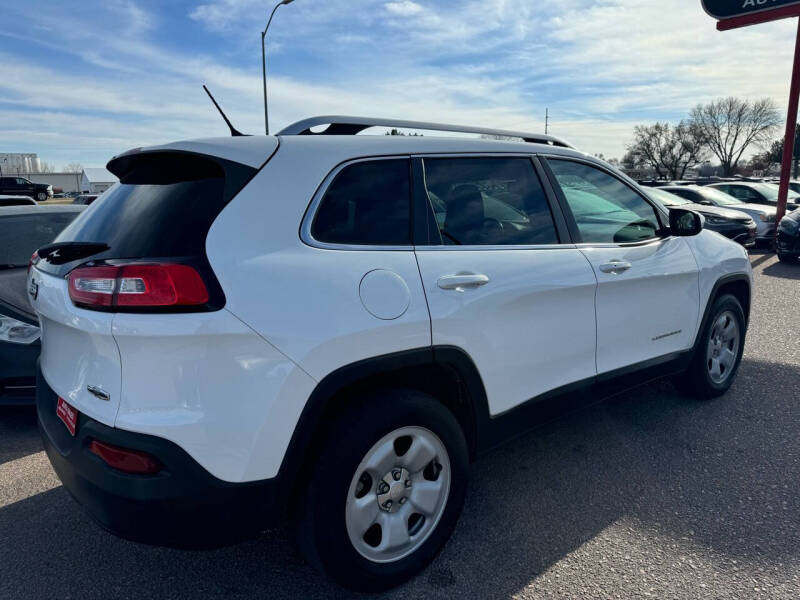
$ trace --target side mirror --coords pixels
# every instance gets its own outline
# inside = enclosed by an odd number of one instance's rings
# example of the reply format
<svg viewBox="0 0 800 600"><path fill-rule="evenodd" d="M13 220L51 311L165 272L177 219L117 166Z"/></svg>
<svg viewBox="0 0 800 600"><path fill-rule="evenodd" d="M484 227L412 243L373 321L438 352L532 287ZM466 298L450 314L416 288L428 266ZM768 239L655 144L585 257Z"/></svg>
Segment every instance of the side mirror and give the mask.
<svg viewBox="0 0 800 600"><path fill-rule="evenodd" d="M693 211L679 208L672 208L669 212L670 229L673 236L693 236L699 234L703 228L705 220L703 216Z"/></svg>

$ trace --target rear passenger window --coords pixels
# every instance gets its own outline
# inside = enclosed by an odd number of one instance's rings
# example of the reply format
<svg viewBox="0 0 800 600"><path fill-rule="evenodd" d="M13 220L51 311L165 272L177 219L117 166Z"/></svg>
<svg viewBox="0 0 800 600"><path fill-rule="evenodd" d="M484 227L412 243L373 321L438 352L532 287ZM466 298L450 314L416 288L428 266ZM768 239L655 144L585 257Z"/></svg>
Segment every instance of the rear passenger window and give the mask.
<svg viewBox="0 0 800 600"><path fill-rule="evenodd" d="M467 245L527 245L556 244L558 240L552 216L543 188L530 160L525 158L426 158L424 162L425 182L427 192L444 244Z"/></svg>
<svg viewBox="0 0 800 600"><path fill-rule="evenodd" d="M338 173L322 198L312 224L311 235L317 241L337 244L403 246L410 245L410 165L408 159L392 159L360 162L346 167Z"/></svg>

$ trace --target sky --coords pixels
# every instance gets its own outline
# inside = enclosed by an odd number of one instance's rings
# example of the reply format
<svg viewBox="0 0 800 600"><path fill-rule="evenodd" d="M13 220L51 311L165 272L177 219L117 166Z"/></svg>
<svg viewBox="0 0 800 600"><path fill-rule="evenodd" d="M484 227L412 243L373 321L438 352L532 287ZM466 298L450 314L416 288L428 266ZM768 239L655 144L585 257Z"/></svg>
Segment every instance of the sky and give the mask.
<svg viewBox="0 0 800 600"><path fill-rule="evenodd" d="M445 122L542 132L546 107L551 115L551 134L563 137L581 150L609 158L622 156L637 123L678 122L695 105L721 96L772 97L783 113L787 102L795 26L791 19L720 34L697 0L298 0L278 9L267 38L270 123L273 132L294 121L314 115L343 114ZM274 3L255 0L106 0L101 2L31 0L4 4L0 37L0 152L34 152L57 169L71 163L101 167L115 154L133 147L229 133L200 86L206 83L238 129L253 134L263 133L260 33Z"/></svg>

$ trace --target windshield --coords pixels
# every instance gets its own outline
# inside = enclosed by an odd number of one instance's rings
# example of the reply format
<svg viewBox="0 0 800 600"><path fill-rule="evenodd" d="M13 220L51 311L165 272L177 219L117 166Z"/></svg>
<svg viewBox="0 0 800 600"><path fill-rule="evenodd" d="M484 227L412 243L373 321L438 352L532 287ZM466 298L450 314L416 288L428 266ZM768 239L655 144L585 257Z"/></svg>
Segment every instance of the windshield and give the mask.
<svg viewBox="0 0 800 600"><path fill-rule="evenodd" d="M713 202L714 204L722 206L732 206L745 204L742 201L718 189L710 187L704 187L697 190L704 198Z"/></svg>
<svg viewBox="0 0 800 600"><path fill-rule="evenodd" d="M684 205L693 204L688 200L667 191L656 188L650 188L646 190L648 195L653 199L668 207L675 207Z"/></svg>
<svg viewBox="0 0 800 600"><path fill-rule="evenodd" d="M776 202L777 204L778 196L779 186L775 184L763 183L757 183L751 185L760 192L771 202ZM791 190L788 190L788 199L792 200L800 197L799 195Z"/></svg>
<svg viewBox="0 0 800 600"><path fill-rule="evenodd" d="M7 216L0 218L0 268L12 266L26 267L34 251L40 247L49 244L78 215L77 211L60 213L31 214Z"/></svg>

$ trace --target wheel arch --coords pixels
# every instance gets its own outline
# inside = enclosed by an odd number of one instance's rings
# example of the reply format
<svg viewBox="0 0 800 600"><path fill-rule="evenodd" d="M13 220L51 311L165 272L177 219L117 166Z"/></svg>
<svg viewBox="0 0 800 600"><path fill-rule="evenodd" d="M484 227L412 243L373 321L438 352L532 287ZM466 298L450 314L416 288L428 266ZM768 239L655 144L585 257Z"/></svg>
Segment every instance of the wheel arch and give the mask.
<svg viewBox="0 0 800 600"><path fill-rule="evenodd" d="M369 390L384 387L400 387L414 389L427 393L450 409L461 426L468 444L470 458L474 458L480 446L480 436L484 429L482 425L488 416L488 406L483 382L473 362L461 348L443 346L413 349L370 358L343 366L330 373L319 382L308 399L293 433L279 471L279 476L288 497L294 497L301 489L300 473L306 472L315 456L322 436L317 435L334 416L357 397Z"/></svg>
<svg viewBox="0 0 800 600"><path fill-rule="evenodd" d="M745 273L735 273L720 277L715 283L708 297L701 322L695 337L695 348L699 341L700 336L706 325L710 316L710 312L713 305L717 298L724 294L730 294L737 298L741 305L744 313L746 326L749 322L749 317L752 299L751 281L749 276Z"/></svg>

